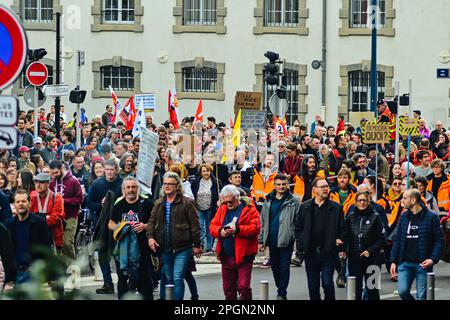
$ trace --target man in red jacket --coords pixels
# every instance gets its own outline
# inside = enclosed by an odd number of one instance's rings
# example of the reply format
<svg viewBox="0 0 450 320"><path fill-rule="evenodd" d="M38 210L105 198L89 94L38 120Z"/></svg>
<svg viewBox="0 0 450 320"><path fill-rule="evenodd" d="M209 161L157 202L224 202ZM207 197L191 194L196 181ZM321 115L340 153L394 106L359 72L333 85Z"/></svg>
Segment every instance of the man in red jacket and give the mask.
<svg viewBox="0 0 450 320"><path fill-rule="evenodd" d="M51 178L49 174L41 173L34 177L34 179L36 190L31 193L31 206L30 211L40 215L45 218L52 235L53 243L57 250L61 250L63 246L64 230L63 226L64 214L63 199L61 195L53 192L49 189Z"/></svg>
<svg viewBox="0 0 450 320"><path fill-rule="evenodd" d="M49 165L52 177L53 178L50 185L50 189L54 192L61 195L63 198L64 204L65 220L66 224L64 232L64 240L62 250L62 254L69 258L74 260L76 257L74 243L78 220L78 216L83 200L83 194L81 186L77 178L74 177L69 169L59 160L52 160Z"/></svg>
<svg viewBox="0 0 450 320"><path fill-rule="evenodd" d="M222 205L218 209L216 214L210 225L210 232L213 238L219 238L216 250L217 255L222 264L222 273L223 287L226 300L237 300L237 292L240 300L252 300L251 275L254 258L258 250L258 237L261 227L259 214L249 198L243 197L241 200L239 190L233 185L227 185L221 190L220 197Z"/></svg>
<svg viewBox="0 0 450 320"><path fill-rule="evenodd" d="M295 176L300 172L301 165L302 159L299 155L298 157L296 151L298 146L294 143L290 143L287 147L287 155L285 159L284 160L284 166L280 171L288 177L290 183L294 183Z"/></svg>

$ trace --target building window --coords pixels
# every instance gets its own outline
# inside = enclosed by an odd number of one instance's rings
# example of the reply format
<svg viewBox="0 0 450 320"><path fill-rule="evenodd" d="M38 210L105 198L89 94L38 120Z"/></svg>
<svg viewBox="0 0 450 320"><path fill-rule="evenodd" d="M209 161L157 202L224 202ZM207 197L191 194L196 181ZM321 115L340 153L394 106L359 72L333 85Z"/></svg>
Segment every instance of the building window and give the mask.
<svg viewBox="0 0 450 320"><path fill-rule="evenodd" d="M46 64L46 65L48 72L48 76L47 80L44 85L52 85L55 83L53 82L54 76L54 70L53 66ZM26 76L26 70L24 70L22 74L21 84L21 88L24 89L28 86L30 85L30 84Z"/></svg>
<svg viewBox="0 0 450 320"><path fill-rule="evenodd" d="M134 23L134 0L104 0L103 22L108 23L117 23L130 24Z"/></svg>
<svg viewBox="0 0 450 320"><path fill-rule="evenodd" d="M216 0L184 0L183 7L183 25L216 25L217 21L217 7Z"/></svg>
<svg viewBox="0 0 450 320"><path fill-rule="evenodd" d="M286 113L286 120L288 125L291 126L296 119L298 119L299 103L298 96L299 98L299 74L298 70L293 70L285 68L283 72L283 83L286 87L286 95L288 102L288 109ZM265 81L264 83L264 94L265 108L268 115L272 115L269 106L269 102L271 97L275 92L277 86L268 85Z"/></svg>
<svg viewBox="0 0 450 320"><path fill-rule="evenodd" d="M217 70L212 68L204 67L202 68L188 67L182 69L183 88L183 92L209 92L214 93L216 92L217 78Z"/></svg>
<svg viewBox="0 0 450 320"><path fill-rule="evenodd" d="M23 0L23 12L22 16L25 23L49 23L53 22L53 0Z"/></svg>
<svg viewBox="0 0 450 320"><path fill-rule="evenodd" d="M134 90L134 68L130 67L123 66L119 67L109 66L104 66L100 68L101 78L102 83L101 86L101 90L108 90L110 85L114 90L121 91L130 91Z"/></svg>
<svg viewBox="0 0 450 320"><path fill-rule="evenodd" d="M370 72L365 72L358 70L360 71L352 71L348 73L349 85L349 112L362 112L370 110ZM378 86L377 90L378 94L378 99L383 99L385 96L385 73L378 71L377 74L377 78Z"/></svg>
<svg viewBox="0 0 450 320"><path fill-rule="evenodd" d="M351 0L350 5L350 28L367 28L367 11L370 4L370 0ZM385 27L386 15L386 4L385 0L379 0L379 19L380 19L379 23L381 27Z"/></svg>
<svg viewBox="0 0 450 320"><path fill-rule="evenodd" d="M298 0L264 0L264 27L297 27L299 23L299 11Z"/></svg>

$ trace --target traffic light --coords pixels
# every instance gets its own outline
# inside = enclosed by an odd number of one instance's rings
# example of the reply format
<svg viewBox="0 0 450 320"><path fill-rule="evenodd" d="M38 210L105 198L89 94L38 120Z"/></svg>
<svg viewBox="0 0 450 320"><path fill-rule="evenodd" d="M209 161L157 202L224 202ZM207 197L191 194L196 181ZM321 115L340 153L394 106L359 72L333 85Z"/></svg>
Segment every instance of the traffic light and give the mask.
<svg viewBox="0 0 450 320"><path fill-rule="evenodd" d="M399 104L402 106L409 106L409 94L403 94L400 98Z"/></svg>
<svg viewBox="0 0 450 320"><path fill-rule="evenodd" d="M47 51L43 48L38 48L40 49L28 49L27 55L30 62L33 61L38 61L42 59L43 57L47 55Z"/></svg>
<svg viewBox="0 0 450 320"><path fill-rule="evenodd" d="M267 51L264 55L265 57L269 59L270 63L266 64L264 67L265 75L264 80L270 85L278 85L279 83L280 68L279 65L279 54L269 51Z"/></svg>
<svg viewBox="0 0 450 320"><path fill-rule="evenodd" d="M84 102L86 95L87 92L84 90L79 90L79 89L78 85L75 89L70 92L70 94L69 98L70 102L77 104L81 104Z"/></svg>

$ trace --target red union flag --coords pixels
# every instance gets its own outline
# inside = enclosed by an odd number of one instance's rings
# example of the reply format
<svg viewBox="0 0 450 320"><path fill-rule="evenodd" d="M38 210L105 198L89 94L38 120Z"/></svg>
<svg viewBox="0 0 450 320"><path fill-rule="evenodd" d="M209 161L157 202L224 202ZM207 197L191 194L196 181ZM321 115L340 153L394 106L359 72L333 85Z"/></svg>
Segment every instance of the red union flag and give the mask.
<svg viewBox="0 0 450 320"><path fill-rule="evenodd" d="M178 101L176 96L176 92L172 93L169 89L168 104L168 109L170 120L170 121L175 128L175 129L179 129L180 128L179 124L178 119L176 108L178 107Z"/></svg>
<svg viewBox="0 0 450 320"><path fill-rule="evenodd" d="M195 115L194 124L199 123L203 123L203 113L202 100L200 100L198 106L197 110Z"/></svg>

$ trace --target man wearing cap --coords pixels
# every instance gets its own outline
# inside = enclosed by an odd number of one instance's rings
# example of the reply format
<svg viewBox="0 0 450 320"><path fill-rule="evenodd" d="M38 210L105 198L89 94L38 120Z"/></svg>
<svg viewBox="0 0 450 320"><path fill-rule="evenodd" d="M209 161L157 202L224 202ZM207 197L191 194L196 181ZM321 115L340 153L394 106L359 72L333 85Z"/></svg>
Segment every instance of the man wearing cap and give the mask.
<svg viewBox="0 0 450 320"><path fill-rule="evenodd" d="M31 156L38 154L41 155L41 152L43 148L43 141L41 137L35 137L33 140L34 145L30 152L31 154Z"/></svg>
<svg viewBox="0 0 450 320"><path fill-rule="evenodd" d="M25 168L31 170L33 174L36 172L36 168L34 164L34 163L31 162L30 157L30 153L31 149L25 146L23 146L19 148L19 152L18 169L23 169Z"/></svg>
<svg viewBox="0 0 450 320"><path fill-rule="evenodd" d="M103 157L105 161L110 160L112 160L116 162L118 167L120 163L120 159L117 158L113 152L113 148L111 144L109 143L104 143L106 144L102 144L100 148L103 155Z"/></svg>
<svg viewBox="0 0 450 320"><path fill-rule="evenodd" d="M63 223L65 215L64 214L63 199L61 195L53 192L48 188L50 187L51 175L44 173L40 173L34 177L35 186L36 190L31 193L31 204L30 211L41 216L41 217L46 219L47 224L51 232L53 243L58 251L62 249L64 233Z"/></svg>
<svg viewBox="0 0 450 320"><path fill-rule="evenodd" d="M57 155L55 149L57 145L57 138L51 135L47 135L44 140L44 144L45 148L41 149L40 153L44 161L48 164L53 160L57 160Z"/></svg>

